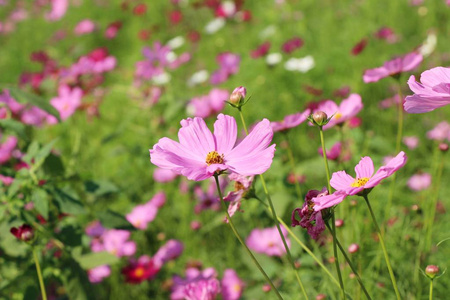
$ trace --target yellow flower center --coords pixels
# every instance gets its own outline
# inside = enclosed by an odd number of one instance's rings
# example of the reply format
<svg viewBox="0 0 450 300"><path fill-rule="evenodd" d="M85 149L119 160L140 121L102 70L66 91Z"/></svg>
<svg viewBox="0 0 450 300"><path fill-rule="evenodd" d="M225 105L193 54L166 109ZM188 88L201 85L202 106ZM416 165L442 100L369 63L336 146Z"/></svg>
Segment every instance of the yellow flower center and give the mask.
<svg viewBox="0 0 450 300"><path fill-rule="evenodd" d="M234 186L236 192L242 190L246 189L245 188L244 185L240 182L236 181L234 185Z"/></svg>
<svg viewBox="0 0 450 300"><path fill-rule="evenodd" d="M335 120L336 119L337 120L341 118L342 117L342 113L338 112L334 115Z"/></svg>
<svg viewBox="0 0 450 300"><path fill-rule="evenodd" d="M236 292L240 292L241 290L241 286L238 284L234 284L233 286L233 290Z"/></svg>
<svg viewBox="0 0 450 300"><path fill-rule="evenodd" d="M208 166L212 164L223 164L224 160L224 158L223 154L220 155L219 153L215 151L212 151L208 153L206 158L206 162Z"/></svg>
<svg viewBox="0 0 450 300"><path fill-rule="evenodd" d="M135 274L134 275L139 278L143 276L145 272L144 273L144 269L143 267L139 267L135 270Z"/></svg>
<svg viewBox="0 0 450 300"><path fill-rule="evenodd" d="M361 187L365 185L369 180L371 178L365 177L361 178L357 178L351 185L353 187Z"/></svg>

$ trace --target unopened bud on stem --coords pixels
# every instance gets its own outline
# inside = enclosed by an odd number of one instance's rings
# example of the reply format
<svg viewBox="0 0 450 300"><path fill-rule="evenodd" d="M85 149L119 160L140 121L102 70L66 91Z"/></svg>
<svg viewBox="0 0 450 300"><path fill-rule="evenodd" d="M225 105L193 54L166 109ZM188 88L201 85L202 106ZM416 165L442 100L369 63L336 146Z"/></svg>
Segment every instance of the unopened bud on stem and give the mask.
<svg viewBox="0 0 450 300"><path fill-rule="evenodd" d="M240 105L245 98L246 96L246 88L242 86L238 86L240 87L235 88L231 95L230 94L229 102L237 106Z"/></svg>

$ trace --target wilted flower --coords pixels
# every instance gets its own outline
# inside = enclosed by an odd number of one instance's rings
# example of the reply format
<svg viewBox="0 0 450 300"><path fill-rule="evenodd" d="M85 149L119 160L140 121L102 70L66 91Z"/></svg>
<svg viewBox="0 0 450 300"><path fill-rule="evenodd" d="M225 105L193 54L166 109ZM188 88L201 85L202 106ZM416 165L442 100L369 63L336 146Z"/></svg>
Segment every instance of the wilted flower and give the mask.
<svg viewBox="0 0 450 300"><path fill-rule="evenodd" d="M440 107L450 104L450 68L438 67L422 72L420 79L421 83L415 81L414 74L409 78L408 82L409 88L416 94L406 97L404 105L405 110L409 113L423 113L432 111Z"/></svg>
<svg viewBox="0 0 450 300"><path fill-rule="evenodd" d="M33 240L34 236L34 228L27 224L22 224L24 225L17 227L19 228L14 227L10 229L11 234L12 234L18 239L25 242L29 242L29 241Z"/></svg>
<svg viewBox="0 0 450 300"><path fill-rule="evenodd" d="M383 78L390 76L394 76L404 72L410 71L417 67L421 63L423 59L422 55L416 52L412 52L402 57L395 58L389 61L385 62L383 66L376 68L367 70L364 72L363 79L365 83L376 82Z"/></svg>
<svg viewBox="0 0 450 300"><path fill-rule="evenodd" d="M325 186L321 191L315 190L311 190L306 194L304 202L302 208L296 208L292 213L291 219L293 227L300 225L302 227L307 229L308 233L313 239L317 239L321 233L325 230L325 224L323 220L321 211L315 211L314 208L315 203L311 199L318 197L322 197L328 195L328 191ZM297 215L300 219L300 221L296 219Z"/></svg>
<svg viewBox="0 0 450 300"><path fill-rule="evenodd" d="M246 239L246 243L249 248L255 252L265 254L269 256L283 256L286 252L282 240L276 227L270 227L272 228L256 229L252 230L250 234ZM284 227L280 227L285 238L287 244L290 248L290 241L287 237L287 231Z"/></svg>
<svg viewBox="0 0 450 300"><path fill-rule="evenodd" d="M275 149L275 145L269 146L273 136L269 121L265 119L257 124L250 134L246 137L235 147L237 136L237 125L234 117L220 114L214 125L214 134L211 133L203 119L199 118L181 120L182 127L179 131L179 143L167 138L162 138L150 151L151 162L164 169L170 169L176 173L185 176L189 179L198 181L206 179L221 171L227 170L241 175L248 176L262 174L270 167Z"/></svg>
<svg viewBox="0 0 450 300"><path fill-rule="evenodd" d="M340 171L333 173L330 184L337 191L334 193L326 196L313 198L312 200L315 204L314 209L317 211L334 206L342 202L344 198L350 195L357 195L365 191L369 193L371 189L377 185L384 179L390 176L403 166L406 162L407 158L404 152L402 150L397 156L392 159L384 166L383 166L375 173L372 159L369 157L363 157L355 168L356 178L353 178L344 171Z"/></svg>

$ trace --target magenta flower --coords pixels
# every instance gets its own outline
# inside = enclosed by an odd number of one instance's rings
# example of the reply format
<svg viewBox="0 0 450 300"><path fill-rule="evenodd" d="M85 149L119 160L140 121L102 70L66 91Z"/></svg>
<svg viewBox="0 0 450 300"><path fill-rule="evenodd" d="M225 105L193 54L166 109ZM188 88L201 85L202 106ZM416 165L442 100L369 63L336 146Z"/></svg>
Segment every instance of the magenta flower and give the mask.
<svg viewBox="0 0 450 300"><path fill-rule="evenodd" d="M135 227L139 229L143 230L147 229L148 223L152 222L155 218L157 214L160 207L164 205L166 198L164 192L159 192L161 193L156 194L152 199L145 204L136 206L130 213L126 215L126 219Z"/></svg>
<svg viewBox="0 0 450 300"><path fill-rule="evenodd" d="M214 300L220 291L220 282L214 278L209 279L203 279L187 284L184 288L184 300Z"/></svg>
<svg viewBox="0 0 450 300"><path fill-rule="evenodd" d="M322 111L326 113L329 117L333 115L332 119L322 128L325 130L342 123L350 119L355 116L360 112L363 107L361 96L357 94L351 94L347 99L343 100L339 106L333 101L329 100L321 103L315 111Z"/></svg>
<svg viewBox="0 0 450 300"><path fill-rule="evenodd" d="M0 164L3 164L9 161L13 155L13 152L17 145L18 141L18 139L14 136L10 136L3 142L5 143L0 144Z"/></svg>
<svg viewBox="0 0 450 300"><path fill-rule="evenodd" d="M181 120L182 128L178 131L179 143L167 138L162 138L150 151L151 162L161 168L169 169L178 174L185 176L191 180L200 181L211 177L218 172L226 170L245 176L255 175L264 173L271 165L276 145L269 146L273 135L269 120L265 119L257 124L250 134L243 139L241 143L236 146L237 132L237 125L234 117L220 114L214 125L214 135L208 128L204 120L199 118Z"/></svg>
<svg viewBox="0 0 450 300"><path fill-rule="evenodd" d="M166 242L166 244L161 247L153 257L153 258L158 264L162 265L169 261L174 259L180 256L182 253L184 249L183 243L177 240L171 239Z"/></svg>
<svg viewBox="0 0 450 300"><path fill-rule="evenodd" d="M220 211L220 200L218 196L218 193L215 181L211 180L209 183L208 187L205 192L201 186L194 186L194 193L196 197L197 203L194 208L195 213L198 214L204 210L210 209L216 211ZM222 192L228 184L228 183L223 177L219 177L219 184Z"/></svg>
<svg viewBox="0 0 450 300"><path fill-rule="evenodd" d="M297 49L302 47L304 43L302 39L298 37L294 37L288 40L282 45L281 50L286 53L289 54L296 50Z"/></svg>
<svg viewBox="0 0 450 300"><path fill-rule="evenodd" d="M336 190L335 194L314 198L311 200L315 203L314 210L319 211L323 209L331 207L338 204L343 201L344 198L350 195L356 195L361 193L366 189L370 190L377 185L384 179L390 176L402 167L403 167L407 160L405 153L402 150L398 155L389 161L386 165L379 168L375 174L374 171L373 160L369 157L363 157L355 168L356 178L353 178L344 171L340 171L333 173L330 184Z"/></svg>
<svg viewBox="0 0 450 300"><path fill-rule="evenodd" d="M89 280L92 283L100 283L105 278L110 276L111 272L111 268L107 265L102 265L97 267L96 267L87 271Z"/></svg>
<svg viewBox="0 0 450 300"><path fill-rule="evenodd" d="M225 81L232 75L239 71L240 56L229 52L225 52L218 55L216 59L220 67L219 69L212 73L210 80L211 84L219 84Z"/></svg>
<svg viewBox="0 0 450 300"><path fill-rule="evenodd" d="M177 275L173 276L173 282L172 291L170 297L171 300L184 300L186 296L186 290L185 288L187 285L206 280L214 280L217 276L216 270L212 268L208 268L202 271L201 271L196 268L189 268L185 270L186 278L183 278Z"/></svg>
<svg viewBox="0 0 450 300"><path fill-rule="evenodd" d="M330 150L326 150L327 159L332 160L337 160L339 157L341 153L342 149L342 144L339 142L335 143ZM323 155L323 151L321 147L318 148L318 152L322 157Z"/></svg>
<svg viewBox="0 0 450 300"><path fill-rule="evenodd" d="M440 107L450 104L450 68L438 67L422 72L420 79L421 83L415 81L415 77L413 75L409 78L408 83L409 87L415 94L406 97L404 105L405 110L409 113L423 113L432 111Z"/></svg>
<svg viewBox="0 0 450 300"><path fill-rule="evenodd" d="M263 56L267 55L270 49L271 45L271 43L269 42L265 42L259 46L254 51L253 49L250 53L251 58L256 59Z"/></svg>
<svg viewBox="0 0 450 300"><path fill-rule="evenodd" d="M365 83L376 82L383 78L390 76L394 76L404 72L410 71L417 67L421 63L423 59L422 55L416 52L412 52L402 57L398 57L388 61L384 63L382 67L371 69L365 71L363 76L363 80Z"/></svg>
<svg viewBox="0 0 450 300"><path fill-rule="evenodd" d="M125 277L125 282L133 284L138 284L146 280L152 280L157 275L160 270L162 266L152 258L146 255L142 255L138 260L132 259L130 260L128 265L122 268L121 272Z"/></svg>
<svg viewBox="0 0 450 300"><path fill-rule="evenodd" d="M293 114L285 116L285 118L281 121L275 122L271 122L271 125L274 132L285 131L287 130L295 127L306 121L306 120L310 114L311 110L307 109L303 112L300 112Z"/></svg>
<svg viewBox="0 0 450 300"><path fill-rule="evenodd" d="M83 93L81 89L77 87L71 90L69 86L65 85L61 85L58 89L58 96L50 100L50 103L57 109L60 114L61 120L65 120L72 115L81 104L81 100Z"/></svg>
<svg viewBox="0 0 450 300"><path fill-rule="evenodd" d="M431 184L431 175L428 173L420 173L414 175L410 177L407 183L408 186L411 190L416 191L424 190L428 188Z"/></svg>
<svg viewBox="0 0 450 300"><path fill-rule="evenodd" d="M300 225L302 227L307 229L308 233L313 239L317 239L321 233L325 230L325 224L323 220L321 211L315 211L313 207L316 205L312 201L313 198L322 197L328 195L328 191L325 186L321 191L315 190L309 190L305 197L305 201L301 208L296 208L292 213L291 219L293 227ZM300 221L296 219L297 215L300 219Z"/></svg>
<svg viewBox="0 0 450 300"><path fill-rule="evenodd" d="M221 281L222 291L222 296L223 300L236 300L240 299L241 296L245 285L243 281L239 278L235 270L231 269L225 269L223 277Z"/></svg>
<svg viewBox="0 0 450 300"><path fill-rule="evenodd" d="M427 132L427 138L431 139L432 140L443 141L446 139L450 141L450 125L447 121L443 121L439 123L438 123L433 129Z"/></svg>
<svg viewBox="0 0 450 300"><path fill-rule="evenodd" d="M246 240L246 243L249 248L255 252L265 254L269 256L283 256L286 252L282 240L276 227L270 227L272 228L258 229L254 229L250 234ZM281 227L282 232L286 240L288 247L290 247L290 241L287 237L287 230L283 227Z"/></svg>

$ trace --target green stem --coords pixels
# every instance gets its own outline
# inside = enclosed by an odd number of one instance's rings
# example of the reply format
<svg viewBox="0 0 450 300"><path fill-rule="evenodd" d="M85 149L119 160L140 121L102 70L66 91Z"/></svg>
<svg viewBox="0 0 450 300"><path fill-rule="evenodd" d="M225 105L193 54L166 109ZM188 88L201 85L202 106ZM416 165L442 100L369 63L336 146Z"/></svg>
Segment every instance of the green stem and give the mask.
<svg viewBox="0 0 450 300"><path fill-rule="evenodd" d="M378 235L385 259L390 276L392 283L397 299L398 300L402 299L401 298L397 285L396 281L390 262L384 241L383 236L377 222L371 206L369 201L367 195L363 196L365 200L369 210L374 224L377 231Z"/></svg>
<svg viewBox="0 0 450 300"><path fill-rule="evenodd" d="M32 253L33 251L33 256L37 272L39 283L41 291L42 300L47 300L47 297L44 283L40 266L36 251L37 250L33 247Z"/></svg>
<svg viewBox="0 0 450 300"><path fill-rule="evenodd" d="M216 183L217 188L222 206L226 214L227 219L230 226L233 232L241 244L246 250L259 270L271 287L272 289L275 293L278 299L283 299L279 292L271 280L265 272L253 254L243 240L237 231L232 220L232 219L229 214L228 211L227 207L223 199L223 196L221 191L217 173L214 176Z"/></svg>
<svg viewBox="0 0 450 300"><path fill-rule="evenodd" d="M432 234L433 226L436 210L437 203L438 199L442 175L444 166L444 156L445 155L441 154L441 159L440 164L438 168L435 184L434 185L433 196L430 204L427 223L427 230L425 247L426 251L429 251L431 247Z"/></svg>
<svg viewBox="0 0 450 300"><path fill-rule="evenodd" d="M292 269L295 274L297 281L302 291L302 292L306 299L309 299L305 289L302 282L296 269L295 264L283 233L281 230L280 225L278 221L278 217L275 210L269 193L265 182L264 176L261 173L259 176L261 180L266 197L268 200L270 208L272 212L273 219L276 225L278 231L281 238L287 254L289 260L291 264ZM242 123L245 131L248 136L248 131L245 122L241 109L239 109L239 111Z"/></svg>
<svg viewBox="0 0 450 300"><path fill-rule="evenodd" d="M429 295L429 300L432 300L433 298L433 280L430 280L430 284Z"/></svg>
<svg viewBox="0 0 450 300"><path fill-rule="evenodd" d="M293 239L301 246L303 250L311 256L314 260L325 272L339 288L339 283L336 279L325 266L317 256L298 238L287 224L279 217L278 216L278 220L288 232ZM271 210L269 206L260 199L258 197L254 197L267 208L268 208L270 212L271 214Z"/></svg>
<svg viewBox="0 0 450 300"><path fill-rule="evenodd" d="M300 184L297 179L295 169L295 162L291 146L288 138L288 134L286 133L285 132L285 137L287 145L287 150L289 159L291 166L292 171L295 178L295 187L298 198L301 199L303 198Z"/></svg>
<svg viewBox="0 0 450 300"><path fill-rule="evenodd" d="M295 264L283 233L281 230L280 224L272 201L266 185L265 180L262 174L261 173L260 177L266 198L268 199L269 206L272 213L272 216L276 224L277 229L281 238L291 265L294 273L295 273L297 281L301 289L303 294L305 297L305 299L309 299L307 295L306 291L300 278L297 270L296 269Z"/></svg>
<svg viewBox="0 0 450 300"><path fill-rule="evenodd" d="M352 271L355 275L359 284L367 298L367 299L371 300L371 298L368 292L365 287L364 283L363 283L361 278L353 264L337 238L336 237L336 241L337 245L339 248L345 259L349 265ZM332 232L332 228L330 227L328 223L325 223L329 231Z"/></svg>
<svg viewBox="0 0 450 300"><path fill-rule="evenodd" d="M404 109L403 108L403 97L401 87L401 82L399 77L398 82L398 94L400 99L397 107L398 113L397 122L398 126L397 131L396 146L396 150L395 154L398 154L400 151L402 139L403 127L403 118L404 120L403 113ZM389 192L388 199L385 209L385 217L388 218L390 214L390 210L392 205L393 198L395 190L396 180L396 173L394 173L392 179ZM383 224L382 228L382 232L384 235L385 228Z"/></svg>
<svg viewBox="0 0 450 300"><path fill-rule="evenodd" d="M342 275L340 269L339 260L337 250L336 240L335 219L334 210L331 214L332 222L332 231L331 231L333 238L333 251L335 259L335 265L338 276L339 281L341 290L341 295L343 299L346 299L346 296L344 284L342 277ZM330 173L325 146L323 130L322 126L319 126L320 137L323 155L326 173L327 179L328 192L331 193L330 177Z"/></svg>

